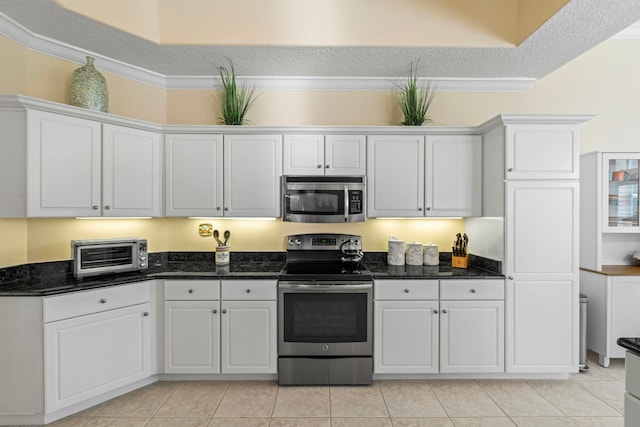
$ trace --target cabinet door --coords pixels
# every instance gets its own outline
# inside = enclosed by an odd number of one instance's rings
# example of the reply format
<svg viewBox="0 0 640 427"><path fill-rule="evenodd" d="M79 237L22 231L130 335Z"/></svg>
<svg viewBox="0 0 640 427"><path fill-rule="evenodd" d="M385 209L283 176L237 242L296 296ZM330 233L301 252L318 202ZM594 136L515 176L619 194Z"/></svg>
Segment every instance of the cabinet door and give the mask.
<svg viewBox="0 0 640 427"><path fill-rule="evenodd" d="M439 304L441 309L440 330L440 372L461 373L504 372L504 301L443 301Z"/></svg>
<svg viewBox="0 0 640 427"><path fill-rule="evenodd" d="M220 372L220 303L216 301L165 301L165 349L164 353L165 367L165 373L189 373L208 374Z"/></svg>
<svg viewBox="0 0 640 427"><path fill-rule="evenodd" d="M150 376L151 344L149 303L114 310L45 324L45 412L49 413L83 401Z"/></svg>
<svg viewBox="0 0 640 427"><path fill-rule="evenodd" d="M375 301L374 306L374 373L404 373L408 374L423 373L438 373L438 325L439 321L437 301Z"/></svg>
<svg viewBox="0 0 640 427"><path fill-rule="evenodd" d="M480 216L482 207L482 141L480 136L466 135L435 135L426 137L426 157L425 166L426 184L426 200L425 204L426 216Z"/></svg>
<svg viewBox="0 0 640 427"><path fill-rule="evenodd" d="M506 182L506 228L505 272L507 276L506 309L506 368L508 372L576 372L578 363L578 325L579 317L578 266L579 248L578 244L579 220L578 182L569 181Z"/></svg>
<svg viewBox="0 0 640 427"><path fill-rule="evenodd" d="M603 188L603 232L616 233L640 233L639 199L638 194L640 179L639 175L640 153L603 153L602 158Z"/></svg>
<svg viewBox="0 0 640 427"><path fill-rule="evenodd" d="M224 135L224 216L239 217L280 217L280 178L282 174L282 135Z"/></svg>
<svg viewBox="0 0 640 427"><path fill-rule="evenodd" d="M611 278L611 288L610 317L611 315L610 329L607 334L608 340L607 346L610 350L610 357L617 358L625 357L625 349L617 345L617 339L623 337L635 337L640 336L640 319L638 315L638 301L640 301L640 277L626 276L615 276Z"/></svg>
<svg viewBox="0 0 640 427"><path fill-rule="evenodd" d="M276 301L222 301L221 306L222 311L221 326L221 373L241 373L264 374L277 372L277 322Z"/></svg>
<svg viewBox="0 0 640 427"><path fill-rule="evenodd" d="M324 147L324 135L284 135L283 150L284 158L283 175L324 175L325 164Z"/></svg>
<svg viewBox="0 0 640 427"><path fill-rule="evenodd" d="M165 179L166 185L165 216L205 216L209 217L222 216L223 198L223 140L222 135L167 135L165 144L166 150Z"/></svg>
<svg viewBox="0 0 640 427"><path fill-rule="evenodd" d="M347 176L349 175L362 176L366 174L365 160L366 142L365 136L361 135L327 135L325 139L325 175L340 176Z"/></svg>
<svg viewBox="0 0 640 427"><path fill-rule="evenodd" d="M506 126L506 144L505 151L506 169L506 179L579 179L579 127L575 125L553 124L519 124Z"/></svg>
<svg viewBox="0 0 640 427"><path fill-rule="evenodd" d="M368 217L424 217L424 136L382 136L368 136L367 144Z"/></svg>
<svg viewBox="0 0 640 427"><path fill-rule="evenodd" d="M159 133L107 124L103 124L103 216L162 216L162 176L163 172L162 161L162 147Z"/></svg>
<svg viewBox="0 0 640 427"><path fill-rule="evenodd" d="M29 110L27 114L28 126L28 192L27 215L31 217L56 217L101 216L101 126L99 122L40 111Z"/></svg>

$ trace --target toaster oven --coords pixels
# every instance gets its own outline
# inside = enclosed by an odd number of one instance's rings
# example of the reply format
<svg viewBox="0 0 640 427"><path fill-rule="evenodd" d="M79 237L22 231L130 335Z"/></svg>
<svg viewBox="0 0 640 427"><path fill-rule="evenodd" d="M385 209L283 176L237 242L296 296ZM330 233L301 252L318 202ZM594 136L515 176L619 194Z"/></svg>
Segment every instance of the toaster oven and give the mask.
<svg viewBox="0 0 640 427"><path fill-rule="evenodd" d="M120 238L116 239L76 240L71 241L74 277L79 278L97 275L146 270L148 266L147 240L136 238Z"/></svg>

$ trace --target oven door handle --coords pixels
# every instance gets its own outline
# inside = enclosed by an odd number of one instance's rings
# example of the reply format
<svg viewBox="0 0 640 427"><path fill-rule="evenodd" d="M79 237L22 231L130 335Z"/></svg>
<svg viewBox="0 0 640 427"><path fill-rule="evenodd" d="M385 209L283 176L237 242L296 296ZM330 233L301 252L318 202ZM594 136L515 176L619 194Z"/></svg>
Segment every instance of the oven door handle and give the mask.
<svg viewBox="0 0 640 427"><path fill-rule="evenodd" d="M291 283L281 283L278 285L280 289L292 290L305 291L321 291L331 290L335 291L346 290L371 290L373 286L371 283L327 284L313 284Z"/></svg>

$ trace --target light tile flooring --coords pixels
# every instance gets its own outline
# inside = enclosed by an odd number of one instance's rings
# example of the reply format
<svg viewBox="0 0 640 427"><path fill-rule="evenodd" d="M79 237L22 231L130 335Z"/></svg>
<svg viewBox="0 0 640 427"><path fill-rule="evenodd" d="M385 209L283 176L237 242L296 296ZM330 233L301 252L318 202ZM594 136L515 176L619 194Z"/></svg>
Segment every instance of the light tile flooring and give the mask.
<svg viewBox="0 0 640 427"><path fill-rule="evenodd" d="M280 387L274 382L216 382L158 382L49 425L57 427L91 426L154 427L174 426L179 427L269 427L379 427L442 427L446 426L475 427L500 427L504 426L545 427L565 426L606 427L623 426L624 360L614 359L609 368L602 368L593 360L589 360L590 372L572 375L569 380L437 380L377 381L372 386L338 387Z"/></svg>

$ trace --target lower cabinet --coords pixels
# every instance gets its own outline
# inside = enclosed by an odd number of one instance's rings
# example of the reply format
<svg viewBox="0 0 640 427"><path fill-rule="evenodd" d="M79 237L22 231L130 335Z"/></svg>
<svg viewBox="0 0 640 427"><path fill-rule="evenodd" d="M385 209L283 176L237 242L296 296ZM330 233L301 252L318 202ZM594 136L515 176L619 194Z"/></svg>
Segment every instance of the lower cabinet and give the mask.
<svg viewBox="0 0 640 427"><path fill-rule="evenodd" d="M146 378L151 374L151 308L148 282L89 291L44 299L44 334L45 412L50 413ZM145 299L143 303L127 305Z"/></svg>
<svg viewBox="0 0 640 427"><path fill-rule="evenodd" d="M277 343L276 280L168 280L164 282L165 296L165 373L218 374L265 374L277 372Z"/></svg>
<svg viewBox="0 0 640 427"><path fill-rule="evenodd" d="M504 372L504 280L376 280L374 286L376 300L374 304L374 373L381 374L460 373L491 373Z"/></svg>

